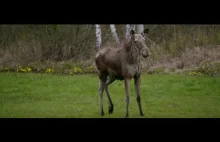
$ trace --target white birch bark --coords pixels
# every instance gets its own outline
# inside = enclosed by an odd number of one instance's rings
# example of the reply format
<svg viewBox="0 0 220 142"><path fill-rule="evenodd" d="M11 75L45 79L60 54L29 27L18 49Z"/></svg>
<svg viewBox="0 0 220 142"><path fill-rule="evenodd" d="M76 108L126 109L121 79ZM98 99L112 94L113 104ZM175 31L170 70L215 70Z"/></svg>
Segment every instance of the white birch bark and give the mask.
<svg viewBox="0 0 220 142"><path fill-rule="evenodd" d="M101 35L101 29L99 24L97 24L95 25L96 29L96 45L98 49L101 49L102 40Z"/></svg>
<svg viewBox="0 0 220 142"><path fill-rule="evenodd" d="M130 37L130 32L131 28L129 24L126 24L126 36L125 34L126 39L129 39Z"/></svg>
<svg viewBox="0 0 220 142"><path fill-rule="evenodd" d="M143 24L139 24L135 27L137 27L137 31L135 31L139 34L141 34L144 30L144 25Z"/></svg>
<svg viewBox="0 0 220 142"><path fill-rule="evenodd" d="M135 31L135 24L131 24L130 27L130 29Z"/></svg>
<svg viewBox="0 0 220 142"><path fill-rule="evenodd" d="M117 44L121 44L120 43L116 30L116 29L114 24L110 24L110 28L113 36L115 39Z"/></svg>

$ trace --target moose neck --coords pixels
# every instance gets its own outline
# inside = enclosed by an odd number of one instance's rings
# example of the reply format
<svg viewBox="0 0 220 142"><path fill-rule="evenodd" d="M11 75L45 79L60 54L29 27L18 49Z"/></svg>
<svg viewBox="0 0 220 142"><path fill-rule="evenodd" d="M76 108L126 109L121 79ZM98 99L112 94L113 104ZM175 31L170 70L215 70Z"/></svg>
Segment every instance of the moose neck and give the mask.
<svg viewBox="0 0 220 142"><path fill-rule="evenodd" d="M133 41L131 39L126 46L128 46L126 48L128 49L126 53L126 54L125 58L127 63L130 64L138 64L140 61L140 52Z"/></svg>

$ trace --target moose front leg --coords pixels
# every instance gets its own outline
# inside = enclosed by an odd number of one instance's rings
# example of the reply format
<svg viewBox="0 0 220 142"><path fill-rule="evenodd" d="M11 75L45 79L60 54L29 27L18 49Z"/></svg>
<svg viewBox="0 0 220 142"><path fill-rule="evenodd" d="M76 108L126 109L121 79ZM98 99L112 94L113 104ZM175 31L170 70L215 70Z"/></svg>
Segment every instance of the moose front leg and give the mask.
<svg viewBox="0 0 220 142"><path fill-rule="evenodd" d="M125 83L125 87L126 101L126 113L125 118L128 118L129 116L129 112L128 108L129 110L130 96L130 78L125 78L124 83Z"/></svg>
<svg viewBox="0 0 220 142"><path fill-rule="evenodd" d="M140 76L136 77L134 79L135 88L136 98L138 104L139 110L140 115L143 116L144 116L143 112L142 111L141 103L140 90L140 80L141 82Z"/></svg>

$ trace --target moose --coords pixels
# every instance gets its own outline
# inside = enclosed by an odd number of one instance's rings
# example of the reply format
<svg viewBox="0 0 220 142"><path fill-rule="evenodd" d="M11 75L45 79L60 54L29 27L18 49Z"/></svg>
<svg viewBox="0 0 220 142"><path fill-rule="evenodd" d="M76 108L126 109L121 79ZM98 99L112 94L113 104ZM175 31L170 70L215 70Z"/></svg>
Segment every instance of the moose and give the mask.
<svg viewBox="0 0 220 142"><path fill-rule="evenodd" d="M105 89L105 91L107 95L109 107L108 106L109 114L113 114L114 106L111 99L110 94L109 96L108 86L116 80L119 80L124 81L125 92L126 98L126 113L125 118L129 117L130 90L130 82L133 77L134 81L135 87L136 100L138 104L139 112L141 116L144 116L143 112L142 112L140 92L140 82L141 68L140 59L141 55L145 58L147 58L150 54L149 48L146 46L145 41L145 36L149 33L149 29L148 28L143 31L144 32L139 34L137 33L133 30L130 31L130 38L124 41L123 45L119 48L104 48L98 51L95 57L95 63L98 71L99 81L99 86L98 90L100 107L100 112L101 116L104 116L103 103L103 93Z"/></svg>

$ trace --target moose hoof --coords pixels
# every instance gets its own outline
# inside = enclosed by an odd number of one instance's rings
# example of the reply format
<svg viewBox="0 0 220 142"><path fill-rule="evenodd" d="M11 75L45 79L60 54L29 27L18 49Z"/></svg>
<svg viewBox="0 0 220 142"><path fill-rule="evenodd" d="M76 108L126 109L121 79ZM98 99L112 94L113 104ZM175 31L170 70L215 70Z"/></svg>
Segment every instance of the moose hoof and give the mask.
<svg viewBox="0 0 220 142"><path fill-rule="evenodd" d="M140 116L144 116L144 115L141 111Z"/></svg>
<svg viewBox="0 0 220 142"><path fill-rule="evenodd" d="M109 108L109 114L112 114L113 113L114 107L112 106L110 107Z"/></svg>
<svg viewBox="0 0 220 142"><path fill-rule="evenodd" d="M104 116L104 112L101 112L101 116Z"/></svg>

